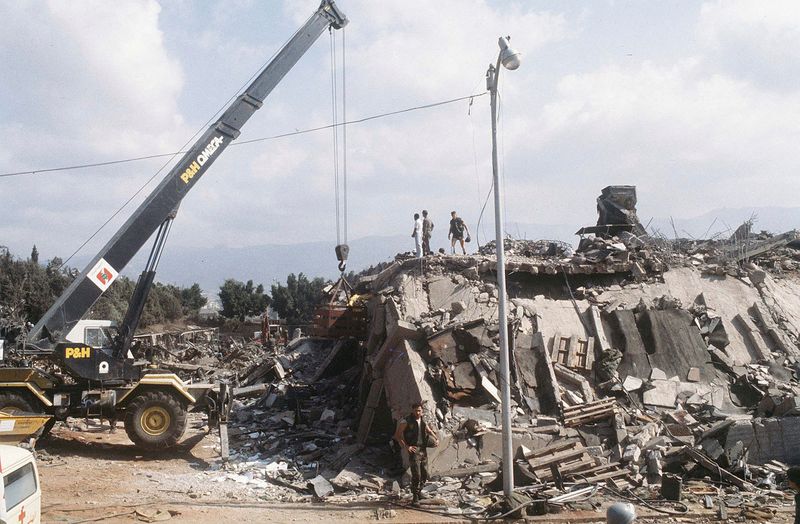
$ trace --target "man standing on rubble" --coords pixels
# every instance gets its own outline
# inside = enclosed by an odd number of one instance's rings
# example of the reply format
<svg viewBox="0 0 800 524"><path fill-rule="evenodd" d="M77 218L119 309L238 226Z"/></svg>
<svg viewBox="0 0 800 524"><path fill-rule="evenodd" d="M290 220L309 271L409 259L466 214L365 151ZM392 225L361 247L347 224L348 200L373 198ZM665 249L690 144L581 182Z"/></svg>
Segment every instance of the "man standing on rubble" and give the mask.
<svg viewBox="0 0 800 524"><path fill-rule="evenodd" d="M459 217L457 215L456 211L452 211L451 216L450 227L448 237L451 241L451 253L455 254L455 249L456 241L459 240L463 254L466 254L465 243L465 230L466 232L466 241L469 241L469 230L464 221Z"/></svg>
<svg viewBox="0 0 800 524"><path fill-rule="evenodd" d="M422 214L423 219L422 222L422 248L424 257L425 256L433 254L430 247L430 239L432 235L432 231L434 227L432 220L428 216L428 211L423 209Z"/></svg>
<svg viewBox="0 0 800 524"><path fill-rule="evenodd" d="M422 234L423 222L420 218L420 214L416 213L414 215L414 226L411 237L415 239L415 254L417 258L422 258L422 253L421 236Z"/></svg>
<svg viewBox="0 0 800 524"><path fill-rule="evenodd" d="M795 501L796 513L794 523L796 524L800 524L800 466L792 466L787 471L787 478L790 488L795 491Z"/></svg>
<svg viewBox="0 0 800 524"><path fill-rule="evenodd" d="M421 491L428 479L427 464L427 448L430 446L434 447L438 445L438 439L435 432L423 418L423 410L422 403L413 403L411 414L400 422L395 433L395 439L407 453L412 476L411 489L413 497L412 501L415 505L419 503Z"/></svg>

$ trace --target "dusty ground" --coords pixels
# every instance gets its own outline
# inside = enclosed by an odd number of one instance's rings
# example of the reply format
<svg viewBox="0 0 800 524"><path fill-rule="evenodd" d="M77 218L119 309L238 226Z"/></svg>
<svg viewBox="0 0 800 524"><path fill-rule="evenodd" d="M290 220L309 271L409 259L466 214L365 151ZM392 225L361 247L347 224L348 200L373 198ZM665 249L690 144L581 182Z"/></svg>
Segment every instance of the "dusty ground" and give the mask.
<svg viewBox="0 0 800 524"><path fill-rule="evenodd" d="M40 456L38 463L42 487L42 522L132 522L146 519L136 515L136 511L153 516L157 512L172 513L169 522L216 523L233 520L239 523L274 522L344 522L377 520L377 510L394 509L397 513L391 522L453 522L453 519L385 504L351 503L344 501L313 504L305 502L268 500L263 493L231 481L217 482L213 479L220 477L217 438L190 427L181 446L168 452L146 454L134 447L127 438L121 424L116 433L110 435L108 425L90 421L89 426L79 420L74 431L59 424L48 439L39 444Z"/></svg>
<svg viewBox="0 0 800 524"><path fill-rule="evenodd" d="M49 440L40 444L39 468L43 492L42 521L67 523L155 521L159 515L171 522L214 523L233 521L238 523L275 522L350 522L377 521L379 513L388 510L396 512L381 519L392 523L427 522L466 522L463 516L452 517L379 502L353 502L343 497L332 497L323 504L306 503L301 496L282 495L277 501L273 493L230 481L217 481L225 474L220 471L216 436L204 434L197 424L189 430L181 446L168 452L144 454L129 442L121 425L115 434L108 434L108 424L78 421L72 429L58 424ZM602 522L603 511L589 509L533 518L536 522ZM714 522L693 505L691 514L679 518L664 516L654 519L644 518L640 522ZM791 508L785 507L772 522L793 522Z"/></svg>

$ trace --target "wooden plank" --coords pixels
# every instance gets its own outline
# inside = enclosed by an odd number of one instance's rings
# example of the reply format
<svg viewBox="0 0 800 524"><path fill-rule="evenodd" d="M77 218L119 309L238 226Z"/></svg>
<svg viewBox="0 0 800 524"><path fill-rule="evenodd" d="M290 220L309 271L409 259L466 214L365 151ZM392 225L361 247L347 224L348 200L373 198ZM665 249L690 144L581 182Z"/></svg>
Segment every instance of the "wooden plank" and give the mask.
<svg viewBox="0 0 800 524"><path fill-rule="evenodd" d="M586 363L583 367L588 371L592 371L594 368L594 339L590 338L587 342L586 349Z"/></svg>
<svg viewBox="0 0 800 524"><path fill-rule="evenodd" d="M630 472L626 470L619 470L590 477L587 477L584 481L587 483L594 483L603 480L612 479L625 476L629 476Z"/></svg>
<svg viewBox="0 0 800 524"><path fill-rule="evenodd" d="M599 344L601 351L605 352L611 348L611 347L607 339L603 327L600 312L596 305L591 305L589 310L595 335Z"/></svg>
<svg viewBox="0 0 800 524"><path fill-rule="evenodd" d="M582 446L578 440L564 440L529 452L524 454L524 458L527 459L534 458L559 451L579 445Z"/></svg>
<svg viewBox="0 0 800 524"><path fill-rule="evenodd" d="M549 464L562 462L572 458L579 457L586 452L585 448L581 447L575 449L571 449L543 457L530 459L528 461L528 466L533 470L545 467L549 467Z"/></svg>
<svg viewBox="0 0 800 524"><path fill-rule="evenodd" d="M578 406L569 406L564 408L565 415L571 411L584 411L588 409L592 409L596 407L603 407L614 406L617 400L611 397L607 397L605 398L586 403L582 405Z"/></svg>
<svg viewBox="0 0 800 524"><path fill-rule="evenodd" d="M567 353L566 366L570 368L578 367L577 361L578 341L578 337L574 335L570 337L567 349Z"/></svg>
<svg viewBox="0 0 800 524"><path fill-rule="evenodd" d="M560 332L556 332L552 340L551 358L553 363L558 363L560 362L559 358L559 354L561 345L561 336Z"/></svg>
<svg viewBox="0 0 800 524"><path fill-rule="evenodd" d="M587 456L575 461L557 463L558 471L565 477L569 477L582 472L587 466L591 466L595 463L592 458ZM546 469L542 469L533 472L541 481L548 481L553 479L551 466L557 464L553 463Z"/></svg>
<svg viewBox="0 0 800 524"><path fill-rule="evenodd" d="M565 425L568 427L572 427L584 424L591 422L605 419L614 417L615 411L611 411L609 412L601 412L572 419L568 420L565 420Z"/></svg>

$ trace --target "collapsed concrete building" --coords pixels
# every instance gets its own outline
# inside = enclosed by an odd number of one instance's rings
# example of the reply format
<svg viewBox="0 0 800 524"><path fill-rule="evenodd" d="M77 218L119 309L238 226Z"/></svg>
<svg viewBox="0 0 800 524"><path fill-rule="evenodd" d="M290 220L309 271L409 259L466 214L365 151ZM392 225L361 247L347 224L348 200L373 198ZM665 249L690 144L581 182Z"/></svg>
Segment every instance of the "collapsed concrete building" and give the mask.
<svg viewBox="0 0 800 524"><path fill-rule="evenodd" d="M425 489L448 514L485 515L490 494L500 491L502 445L498 333L509 330L515 483L517 490L547 501L547 507L601 492L618 499L627 488L652 501L652 489L673 500L681 490L677 482L706 477L727 487L694 487L705 509L715 507L723 518L729 496L746 500L735 510L744 518L770 519L785 498L779 488L788 464L800 463L800 271L800 237L797 230L778 235L756 233L748 222L724 240L669 240L646 234L636 215L635 187L610 186L598 198L598 223L581 229L578 248L556 241L508 240L505 244L509 319L507 326L499 326L495 244L484 245L474 255L415 257L401 254L380 272L361 279L352 295L334 286L330 300L321 309L315 337L300 337L281 347L233 346L225 355L251 355L233 390L242 396L232 414L231 459L217 480L237 482L257 495L277 500L396 501L402 498L400 452L390 444L398 422L416 402L424 402L427 420L436 425L441 444L428 450L430 472L434 480Z"/></svg>
<svg viewBox="0 0 800 524"><path fill-rule="evenodd" d="M506 257L514 446L521 483L550 480L556 475L580 474L587 482L616 479L626 483L669 467L669 458L701 449L704 457L687 461L707 467L706 458L734 471L743 482L753 469L770 461L800 464L800 417L800 389L796 380L800 358L800 259L797 230L776 236L741 229L724 241L665 240L648 236L635 215L635 187L606 187L598 200L599 224L577 231L583 237L576 252L558 242L508 241ZM414 402L424 402L430 420L437 420L444 443L430 453L431 473L454 477L498 471L501 453L498 354L498 294L493 242L471 256L400 257L384 271L367 279L372 295L368 303L369 328L361 387L362 410L357 439L364 444L371 434L387 437Z"/></svg>

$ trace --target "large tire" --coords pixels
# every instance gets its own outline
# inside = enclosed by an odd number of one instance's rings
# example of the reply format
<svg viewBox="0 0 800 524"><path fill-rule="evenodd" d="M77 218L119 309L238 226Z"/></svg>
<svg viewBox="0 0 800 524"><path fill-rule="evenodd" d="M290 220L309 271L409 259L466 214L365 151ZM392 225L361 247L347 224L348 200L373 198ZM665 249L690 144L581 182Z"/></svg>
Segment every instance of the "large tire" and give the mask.
<svg viewBox="0 0 800 524"><path fill-rule="evenodd" d="M136 445L145 449L155 450L168 448L177 444L183 436L187 423L187 412L184 404L173 395L165 391L151 390L139 393L126 405L125 429L128 436Z"/></svg>
<svg viewBox="0 0 800 524"><path fill-rule="evenodd" d="M16 391L4 391L0 390L0 410L10 414L22 412L31 413L45 413L39 401L33 401L28 394ZM52 416L37 433L35 436L40 439L46 437L54 426L56 421Z"/></svg>
<svg viewBox="0 0 800 524"><path fill-rule="evenodd" d="M0 410L10 414L22 412L33 413L39 413L42 411L35 406L28 396L22 393L14 391L0 391Z"/></svg>

